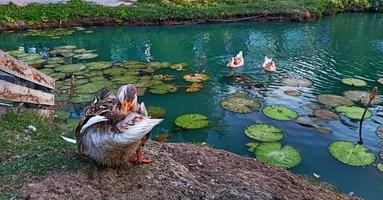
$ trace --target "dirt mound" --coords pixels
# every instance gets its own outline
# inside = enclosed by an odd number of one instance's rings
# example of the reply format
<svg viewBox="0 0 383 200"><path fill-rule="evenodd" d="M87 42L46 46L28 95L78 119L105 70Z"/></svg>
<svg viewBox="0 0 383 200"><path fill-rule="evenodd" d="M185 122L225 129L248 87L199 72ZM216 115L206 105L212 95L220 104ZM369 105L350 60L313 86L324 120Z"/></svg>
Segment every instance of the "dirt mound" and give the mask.
<svg viewBox="0 0 383 200"><path fill-rule="evenodd" d="M296 200L303 199L356 199L348 196L315 186L287 171L258 162L254 159L242 157L225 151L204 147L200 147L188 144L162 144L151 142L144 149L144 155L148 158L156 160L153 164L138 166L126 166L115 169L98 167L92 162L83 165L77 172L59 171L42 179L33 179L24 185L21 192L25 197L33 199L263 199L292 199Z"/></svg>

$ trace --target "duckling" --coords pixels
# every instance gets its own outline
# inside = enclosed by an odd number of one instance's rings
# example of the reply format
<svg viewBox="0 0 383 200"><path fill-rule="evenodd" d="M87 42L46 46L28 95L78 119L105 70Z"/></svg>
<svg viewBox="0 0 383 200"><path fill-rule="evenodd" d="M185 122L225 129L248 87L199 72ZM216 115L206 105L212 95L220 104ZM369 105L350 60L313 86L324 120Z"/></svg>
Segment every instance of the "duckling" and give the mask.
<svg viewBox="0 0 383 200"><path fill-rule="evenodd" d="M75 132L79 154L92 158L100 164L113 167L130 162L136 164L147 164L153 161L142 158L141 147L145 142L151 130L163 120L161 119L149 119L144 103L137 104L137 89L133 84L120 86L116 96L107 92L103 94L89 106L85 110L83 118L81 119Z"/></svg>
<svg viewBox="0 0 383 200"><path fill-rule="evenodd" d="M269 57L265 56L264 62L262 66L265 71L270 72L275 72L277 69L275 64L273 60L271 59L273 58L267 58Z"/></svg>

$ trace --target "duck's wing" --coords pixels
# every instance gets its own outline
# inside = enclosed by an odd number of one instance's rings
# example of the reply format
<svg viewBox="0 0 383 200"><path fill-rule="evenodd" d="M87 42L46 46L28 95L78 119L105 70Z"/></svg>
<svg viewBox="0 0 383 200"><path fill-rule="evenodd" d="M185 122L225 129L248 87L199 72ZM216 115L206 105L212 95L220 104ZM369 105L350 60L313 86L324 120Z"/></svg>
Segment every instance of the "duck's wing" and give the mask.
<svg viewBox="0 0 383 200"><path fill-rule="evenodd" d="M140 107L140 114L144 116L145 117L149 117L148 114L147 110L144 104L144 102L141 102Z"/></svg>

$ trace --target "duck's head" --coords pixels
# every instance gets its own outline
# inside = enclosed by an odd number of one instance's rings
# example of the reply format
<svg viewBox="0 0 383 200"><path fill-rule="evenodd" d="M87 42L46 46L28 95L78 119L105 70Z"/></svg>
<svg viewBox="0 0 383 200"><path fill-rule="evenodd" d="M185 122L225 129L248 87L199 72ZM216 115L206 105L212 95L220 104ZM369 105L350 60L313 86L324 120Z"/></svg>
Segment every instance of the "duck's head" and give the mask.
<svg viewBox="0 0 383 200"><path fill-rule="evenodd" d="M120 110L124 113L127 113L137 102L137 88L132 84L127 84L129 85L124 85L119 88L117 92L117 99L120 106Z"/></svg>

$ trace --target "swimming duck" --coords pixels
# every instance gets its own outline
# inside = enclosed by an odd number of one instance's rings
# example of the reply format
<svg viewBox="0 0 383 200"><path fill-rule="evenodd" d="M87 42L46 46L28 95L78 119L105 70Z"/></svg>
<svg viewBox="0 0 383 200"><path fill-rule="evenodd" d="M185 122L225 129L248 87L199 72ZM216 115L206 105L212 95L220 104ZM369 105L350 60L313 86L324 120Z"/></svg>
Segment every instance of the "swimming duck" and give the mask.
<svg viewBox="0 0 383 200"><path fill-rule="evenodd" d="M269 57L265 56L264 62L262 66L265 71L270 72L275 72L277 69L275 64L273 60L272 62L272 58L267 58Z"/></svg>
<svg viewBox="0 0 383 200"><path fill-rule="evenodd" d="M133 84L120 86L116 96L108 92L101 93L99 97L95 99L93 103L84 110L84 115L81 119L75 131L76 140L75 141L78 147L79 154L89 157L103 165L110 166L116 166L130 162L136 164L146 164L153 161L142 158L141 147L147 139L150 131L163 120L161 119L149 119L144 103L137 104L137 89ZM68 137L63 139L68 141Z"/></svg>
<svg viewBox="0 0 383 200"><path fill-rule="evenodd" d="M235 56L237 57L232 57L229 59L229 63L226 66L228 67L235 68L243 66L244 64L243 52L241 51Z"/></svg>

